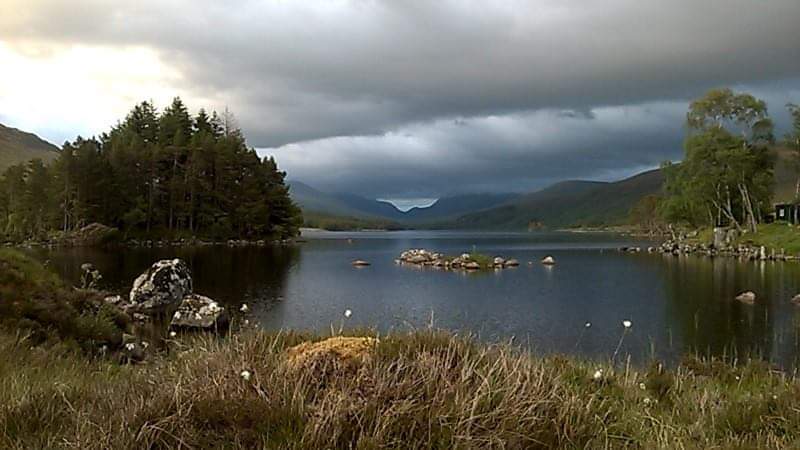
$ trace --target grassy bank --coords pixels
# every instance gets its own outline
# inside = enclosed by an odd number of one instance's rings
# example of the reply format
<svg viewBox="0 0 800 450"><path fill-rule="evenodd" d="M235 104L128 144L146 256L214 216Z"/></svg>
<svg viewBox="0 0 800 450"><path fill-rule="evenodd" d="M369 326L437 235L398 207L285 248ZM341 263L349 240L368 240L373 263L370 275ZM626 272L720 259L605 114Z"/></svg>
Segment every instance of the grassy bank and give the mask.
<svg viewBox="0 0 800 450"><path fill-rule="evenodd" d="M800 383L757 362L740 366L694 361L671 371L633 371L557 357L538 357L504 346L486 346L443 333L420 332L382 337L372 356L357 366L344 369L325 363L296 369L287 363L286 348L314 336L252 332L223 340L197 340L173 343L173 352L145 365L122 366L100 359L92 360L58 347L32 347L23 336L3 334L0 343L0 447L7 448L304 448L783 448L800 445ZM599 382L593 375L600 367L604 371ZM240 375L244 369L252 374L248 381Z"/></svg>
<svg viewBox="0 0 800 450"><path fill-rule="evenodd" d="M795 255L800 255L800 228L786 223L780 223L762 224L758 226L758 231L754 233L747 232L739 237L733 245L762 246L767 248L768 253L773 250L778 254L783 250L786 254ZM698 233L694 237L687 239L688 242L702 244L709 244L713 242L713 232L711 228L705 228L695 231Z"/></svg>
<svg viewBox="0 0 800 450"><path fill-rule="evenodd" d="M41 448L305 448L744 448L787 448L800 446L800 382L757 361L737 365L692 359L668 371L656 364L640 370L558 356L539 356L508 345L489 345L444 332L426 330L382 336L352 363L345 364L333 353L300 365L292 361L290 348L304 342L321 340L323 336L250 330L223 338L177 335L143 364L125 365L117 359L86 350L101 343L101 335L59 333L57 323L44 323L21 313L19 320L0 322L0 448L20 449ZM19 270L36 272L36 279L48 280L55 294L68 295L70 291L37 264L20 258ZM43 294L45 284L33 283L14 294L31 302ZM106 313L85 309L77 315L91 321ZM1 285L0 302L7 305L10 289ZM41 330L50 330L49 339L34 338ZM21 319L33 320L38 326L25 327ZM8 263L9 254L0 254L0 265Z"/></svg>
<svg viewBox="0 0 800 450"><path fill-rule="evenodd" d="M746 234L739 239L740 243L764 246L777 252L783 250L789 254L797 255L800 254L800 229L795 226L789 225L785 223L760 224L756 233Z"/></svg>

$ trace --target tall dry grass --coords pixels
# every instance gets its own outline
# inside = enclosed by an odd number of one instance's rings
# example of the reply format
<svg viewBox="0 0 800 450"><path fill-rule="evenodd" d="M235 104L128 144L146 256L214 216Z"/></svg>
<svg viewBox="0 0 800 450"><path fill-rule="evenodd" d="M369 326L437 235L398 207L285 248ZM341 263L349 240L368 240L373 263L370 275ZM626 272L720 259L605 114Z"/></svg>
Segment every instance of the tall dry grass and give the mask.
<svg viewBox="0 0 800 450"><path fill-rule="evenodd" d="M123 366L55 346L33 348L24 335L0 334L0 448L20 449L41 448L288 448L666 448L790 448L800 446L800 383L755 361L741 366L693 359L670 371L654 365L648 370L634 371L560 357L538 357L507 345L484 345L467 338L429 330L380 337L380 342L361 364L342 366L328 360L300 367L288 363L286 348L319 336L253 331L220 339L187 337L169 343L169 351L146 365ZM604 370L599 380L593 377L598 368ZM251 375L248 381L240 375L246 369Z"/></svg>

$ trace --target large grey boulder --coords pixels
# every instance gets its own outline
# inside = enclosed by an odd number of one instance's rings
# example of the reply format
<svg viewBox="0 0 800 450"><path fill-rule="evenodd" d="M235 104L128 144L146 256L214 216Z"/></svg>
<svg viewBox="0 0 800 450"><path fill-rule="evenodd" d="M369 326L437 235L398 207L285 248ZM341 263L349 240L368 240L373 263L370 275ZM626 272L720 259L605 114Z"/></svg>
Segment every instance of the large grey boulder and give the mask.
<svg viewBox="0 0 800 450"><path fill-rule="evenodd" d="M191 275L188 267L185 262L179 259L162 260L155 263L135 280L130 295L130 303L135 310L146 314L171 314L181 303L184 297L193 293L193 287Z"/></svg>
<svg viewBox="0 0 800 450"><path fill-rule="evenodd" d="M196 294L192 294L183 298L182 302L172 317L171 326L175 328L194 329L211 330L218 329L222 329L228 325L228 316L226 310L215 301L207 297Z"/></svg>

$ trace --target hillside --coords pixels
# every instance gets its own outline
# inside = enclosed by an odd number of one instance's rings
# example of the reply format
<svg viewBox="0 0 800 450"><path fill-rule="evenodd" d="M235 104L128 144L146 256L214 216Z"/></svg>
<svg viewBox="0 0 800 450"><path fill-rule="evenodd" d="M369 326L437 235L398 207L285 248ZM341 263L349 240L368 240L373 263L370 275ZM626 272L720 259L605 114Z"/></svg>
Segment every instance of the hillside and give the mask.
<svg viewBox="0 0 800 450"><path fill-rule="evenodd" d="M26 132L0 124L0 171L4 171L8 167L12 165L28 161L35 158L39 158L46 162L52 160L57 156L59 149L54 145L40 138L34 134Z"/></svg>
<svg viewBox="0 0 800 450"><path fill-rule="evenodd" d="M347 193L326 193L299 181L290 181L290 194L295 202L303 209L305 215L319 220L323 218L376 223L420 224L452 219L460 215L496 206L519 196L518 194L466 194L442 198L429 207L413 208L406 212L401 211L390 203Z"/></svg>
<svg viewBox="0 0 800 450"><path fill-rule="evenodd" d="M620 225L627 222L631 208L644 196L660 193L664 179L660 170L654 169L614 183L575 180L560 182L542 190L526 194L468 194L442 198L427 208L413 208L404 214L390 204L348 194L326 194L300 183L293 183L292 195L305 211L311 212L316 219L321 219L319 214L338 217L340 224L345 217L350 222L354 222L423 228L448 229L527 229L532 226L559 227ZM792 160L794 151L785 147L775 147L775 202L791 201L795 195L797 175Z"/></svg>
<svg viewBox="0 0 800 450"><path fill-rule="evenodd" d="M659 170L652 170L621 181L611 183L583 181L569 181L558 183L550 187L518 198L497 207L474 213L464 215L451 222L440 225L444 227L463 228L527 229L532 223L551 227L611 225L624 223L631 208L638 200L647 195L658 193L663 182L663 176Z"/></svg>
<svg viewBox="0 0 800 450"><path fill-rule="evenodd" d="M302 209L304 213L314 213L324 215L347 217L353 217L372 216L362 211L352 207L334 195L325 193L299 181L288 181L290 188L290 195L293 201Z"/></svg>
<svg viewBox="0 0 800 450"><path fill-rule="evenodd" d="M503 193L493 194L487 193L485 194L468 194L444 197L436 201L433 205L422 208L413 208L406 212L404 216L405 220L416 223L438 221L450 218L455 218L461 215L476 211L487 209L519 197L519 194Z"/></svg>

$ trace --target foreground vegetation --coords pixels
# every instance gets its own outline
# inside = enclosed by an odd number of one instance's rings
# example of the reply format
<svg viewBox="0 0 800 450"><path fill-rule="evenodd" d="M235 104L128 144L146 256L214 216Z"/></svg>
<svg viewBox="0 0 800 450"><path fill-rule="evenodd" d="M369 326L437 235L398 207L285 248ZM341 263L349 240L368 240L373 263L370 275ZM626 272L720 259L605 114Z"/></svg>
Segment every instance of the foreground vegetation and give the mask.
<svg viewBox="0 0 800 450"><path fill-rule="evenodd" d="M800 445L800 383L757 362L739 366L694 360L668 372L655 365L641 372L558 357L537 357L504 345L487 346L448 334L424 331L381 337L371 356L358 365L341 366L331 359L298 368L287 363L287 348L318 336L253 331L221 340L199 338L172 341L170 351L148 365L124 366L101 359L92 360L57 346L33 348L25 335L2 333L0 340L0 445L4 448L381 448L786 448Z"/></svg>
<svg viewBox="0 0 800 450"><path fill-rule="evenodd" d="M445 332L425 330L382 336L351 361L330 352L298 366L287 349L324 336L251 330L223 337L180 335L167 338L144 364L121 364L122 359L92 349L115 346L118 329L125 328L90 300L80 302L88 293L68 288L39 264L8 250L0 252L0 304L3 308L0 324L0 448L19 449L42 448L438 448L786 448L800 445L800 381L759 361L737 364L691 359L670 370L656 364L638 371L621 364L598 363L557 356L537 356L507 344L489 345ZM353 331L353 335L375 335Z"/></svg>

